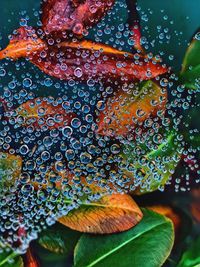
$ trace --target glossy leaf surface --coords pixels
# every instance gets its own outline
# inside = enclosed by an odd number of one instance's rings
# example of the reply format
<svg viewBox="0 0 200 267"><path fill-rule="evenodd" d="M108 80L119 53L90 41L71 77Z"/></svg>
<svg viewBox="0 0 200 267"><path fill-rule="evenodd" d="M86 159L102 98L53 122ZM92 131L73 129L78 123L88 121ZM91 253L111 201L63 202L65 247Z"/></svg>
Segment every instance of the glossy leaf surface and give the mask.
<svg viewBox="0 0 200 267"><path fill-rule="evenodd" d="M200 41L197 37L198 33L194 36L194 38L187 50L186 53L183 63L182 68L180 79L180 80L187 88L192 89L199 89L200 87L200 60L199 56L200 52Z"/></svg>
<svg viewBox="0 0 200 267"><path fill-rule="evenodd" d="M25 267L21 256L19 256L14 252L13 252L8 248L3 247L5 246L1 246L0 251L1 249L0 254L0 266L3 267Z"/></svg>
<svg viewBox="0 0 200 267"><path fill-rule="evenodd" d="M75 251L74 262L74 266L78 267L95 266L108 266L125 267L129 266L136 267L140 266L147 267L154 267L161 266L169 255L173 245L174 236L172 222L165 217L150 211L144 209L144 216L141 222L136 226L130 230L123 233L106 236L101 236L83 235L77 244Z"/></svg>

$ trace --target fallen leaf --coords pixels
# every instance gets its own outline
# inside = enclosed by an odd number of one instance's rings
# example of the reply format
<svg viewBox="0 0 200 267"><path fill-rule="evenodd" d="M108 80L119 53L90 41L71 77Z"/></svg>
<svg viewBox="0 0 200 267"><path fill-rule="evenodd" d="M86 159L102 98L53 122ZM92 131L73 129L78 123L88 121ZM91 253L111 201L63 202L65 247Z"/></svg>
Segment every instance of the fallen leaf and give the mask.
<svg viewBox="0 0 200 267"><path fill-rule="evenodd" d="M28 57L35 54L39 53L39 54L47 48L45 41L39 38L36 33L36 29L35 28L26 26L27 27L21 27L16 30L14 35L11 36L10 42L6 49L0 51L0 60L5 58L9 58L15 60L21 57Z"/></svg>
<svg viewBox="0 0 200 267"><path fill-rule="evenodd" d="M71 80L88 83L102 83L113 86L113 78L116 84L120 85L125 83L129 84L135 81L149 80L167 72L168 68L163 64L157 64L154 59L145 58L137 54L133 54L115 49L107 45L90 41L73 41L63 42L57 45L49 46L43 41L42 46L35 47L31 42L30 38L22 36L22 40L17 40L11 44L5 49L0 52L0 59L9 58L17 59L21 57L26 57L41 70L50 76L58 78L62 80ZM45 56L41 56L42 51Z"/></svg>

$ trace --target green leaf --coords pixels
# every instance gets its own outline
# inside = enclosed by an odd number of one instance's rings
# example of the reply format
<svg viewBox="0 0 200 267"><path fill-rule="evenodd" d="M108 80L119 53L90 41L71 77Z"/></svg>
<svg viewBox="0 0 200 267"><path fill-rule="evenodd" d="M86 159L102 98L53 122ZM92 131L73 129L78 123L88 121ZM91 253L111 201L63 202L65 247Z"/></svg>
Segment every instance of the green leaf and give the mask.
<svg viewBox="0 0 200 267"><path fill-rule="evenodd" d="M171 251L174 240L174 232L172 223L170 220L163 216L148 210L143 209L144 216L141 222L130 230L122 233L102 236L85 234L81 237L76 246L74 257L74 266L77 267L93 267L91 266L100 267L110 266L121 267L125 267L129 266L134 267L156 267L160 266L165 262Z"/></svg>
<svg viewBox="0 0 200 267"><path fill-rule="evenodd" d="M184 253L177 267L199 267L200 265L200 236L198 239L194 241L189 249L185 252Z"/></svg>
<svg viewBox="0 0 200 267"><path fill-rule="evenodd" d="M57 224L46 230L41 233L38 242L42 247L51 252L58 254L62 254L66 255L71 253L77 242L81 234L79 232L73 231L65 227L58 223Z"/></svg>
<svg viewBox="0 0 200 267"><path fill-rule="evenodd" d="M24 267L24 265L22 257L17 254L9 249L11 248L6 248L2 246L0 246L0 267Z"/></svg>
<svg viewBox="0 0 200 267"><path fill-rule="evenodd" d="M134 185L135 178L137 183L138 172L140 175L140 184L135 193L145 193L154 191L158 189L162 190L164 185L170 180L174 172L177 165L180 160L182 148L180 146L179 142L176 137L177 134L172 132L167 134L166 138L164 138L161 144L157 146L157 148L153 150L149 150L146 143L142 144L136 144L138 149L143 150L143 155L135 153L135 146L132 147L132 144L125 145L123 157L125 162L129 162L133 166L133 172L126 169L121 169L126 177L130 178L130 179ZM141 162L142 155L144 160Z"/></svg>
<svg viewBox="0 0 200 267"><path fill-rule="evenodd" d="M200 87L200 56L199 58L200 50L200 40L195 37L194 38L187 50L186 53L182 66L182 68L180 76L180 82L184 84L187 87L191 89L199 89Z"/></svg>

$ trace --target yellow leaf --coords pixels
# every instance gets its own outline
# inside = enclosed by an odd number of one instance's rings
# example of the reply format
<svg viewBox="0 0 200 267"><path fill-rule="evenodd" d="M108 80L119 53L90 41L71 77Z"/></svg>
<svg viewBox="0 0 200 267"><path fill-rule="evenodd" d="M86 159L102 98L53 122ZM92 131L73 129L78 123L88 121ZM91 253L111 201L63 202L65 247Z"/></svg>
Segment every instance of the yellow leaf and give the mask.
<svg viewBox="0 0 200 267"><path fill-rule="evenodd" d="M1 152L0 153L0 180L1 184L3 184L7 186L11 185L19 176L21 172L22 164L22 160L20 156L12 155L7 153Z"/></svg>

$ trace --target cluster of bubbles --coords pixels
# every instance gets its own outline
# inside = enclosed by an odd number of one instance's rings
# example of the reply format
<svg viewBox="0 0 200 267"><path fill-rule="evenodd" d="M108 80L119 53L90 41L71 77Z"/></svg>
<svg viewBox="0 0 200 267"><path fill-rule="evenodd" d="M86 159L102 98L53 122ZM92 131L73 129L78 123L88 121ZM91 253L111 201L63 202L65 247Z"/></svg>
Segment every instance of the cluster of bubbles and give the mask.
<svg viewBox="0 0 200 267"><path fill-rule="evenodd" d="M199 153L199 147L191 146L178 131L183 128L187 129L189 126L185 118L192 115L188 113L190 107L196 107L194 93L190 90L185 97L185 86L177 85L177 77L173 74L168 78L159 79L160 87L166 89L170 92L165 115L158 113L156 117L146 119L143 124L135 127L127 136L114 137L98 134L97 118L100 113L104 111L106 99L116 93L114 86L106 87L95 85L91 79L84 85L72 80L68 82L63 82L44 75L32 67L27 72L27 62L5 62L1 63L0 72L1 83L0 124L0 231L2 239L21 251L25 251L30 241L37 238L38 232L55 222L58 217L65 215L71 210L80 206L82 201L86 202L95 201L105 194L115 192L124 193L132 191L139 192L147 192L157 189L164 190L164 185L172 183L176 192L190 190L190 181L188 173L179 175L174 171L184 154L185 160L183 164L190 161L189 166L194 175L197 183L199 174L199 165L194 155ZM132 45L131 39L128 43L124 41L129 34L128 26L116 15L119 8L126 8L125 4L118 1L116 9L109 12L107 22L103 19L97 26L97 30L94 35L95 41L103 41L103 36L107 36L106 43L124 50ZM159 42L170 41L169 29L157 26ZM147 39L143 37L142 41L144 48L154 47L153 43L148 43ZM138 8L142 15L141 19L143 23L148 21L148 15ZM199 132L195 129L189 131L191 141L193 136ZM74 75L78 77L82 75L81 68L77 68ZM117 26L113 26L108 22L117 18ZM98 190L93 191L89 185L98 186ZM20 25L24 26L26 22L22 20ZM169 20L168 16L164 16L164 20ZM148 27L144 26L145 31L148 32ZM168 59L173 60L173 54ZM158 157L156 151L161 151ZM157 58L162 57L162 52ZM175 173L175 179L171 178ZM184 186L182 180L186 181Z"/></svg>

